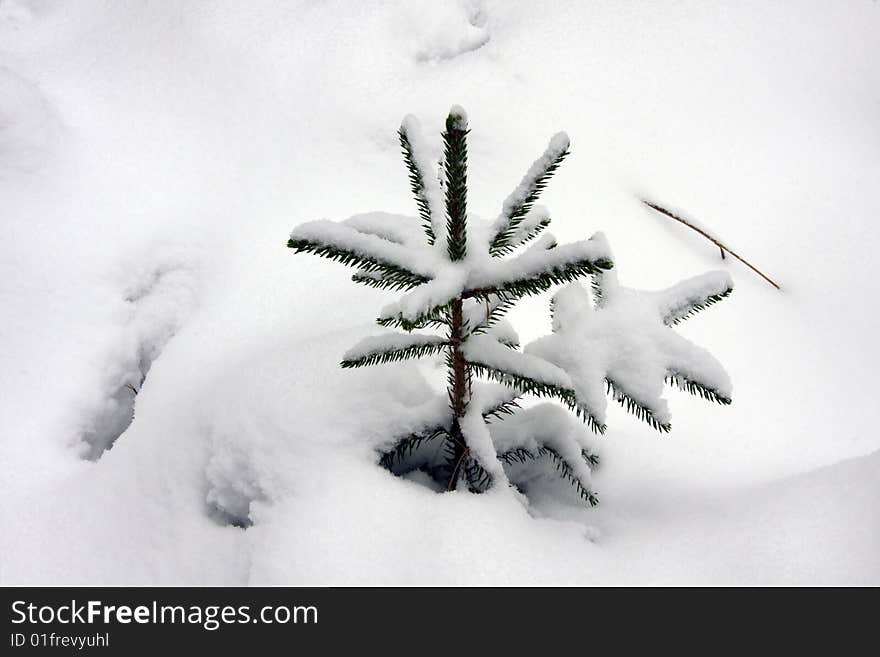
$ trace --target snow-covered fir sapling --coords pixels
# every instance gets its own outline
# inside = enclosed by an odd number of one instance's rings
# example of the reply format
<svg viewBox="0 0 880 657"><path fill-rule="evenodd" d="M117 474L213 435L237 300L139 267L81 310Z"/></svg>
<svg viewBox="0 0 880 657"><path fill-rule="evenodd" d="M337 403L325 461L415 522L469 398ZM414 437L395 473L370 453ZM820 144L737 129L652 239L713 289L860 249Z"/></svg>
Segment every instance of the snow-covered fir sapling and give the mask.
<svg viewBox="0 0 880 657"><path fill-rule="evenodd" d="M352 280L377 288L407 292L399 300L383 309L377 323L394 331L363 340L346 353L341 367L352 368L445 353L448 384L440 413L427 413L419 429L405 436L391 436L379 462L397 475L420 469L447 491L465 484L471 491L528 480L532 468L551 463L590 505L598 502L590 483L591 469L599 461L590 448L590 432L605 433L607 394L662 433L670 430L670 416L662 393L665 382L714 402L730 404L731 384L721 365L708 353L672 331L671 326L727 296L733 288L727 272L710 272L657 292L639 292L618 285L608 243L600 232L584 240L560 246L548 232L549 212L535 201L570 150L567 134L557 133L503 204L498 217L486 223L467 213L467 119L463 108L452 107L442 135L444 152L439 176L416 118L405 117L398 134L421 220L383 213L360 214L340 223L323 220L301 224L294 229L287 245L299 252L310 252L358 268ZM562 284L551 303L552 333L520 348L519 339L504 315L522 297L541 293ZM517 401L526 394L552 400L523 409ZM592 276L592 293L576 281Z"/></svg>

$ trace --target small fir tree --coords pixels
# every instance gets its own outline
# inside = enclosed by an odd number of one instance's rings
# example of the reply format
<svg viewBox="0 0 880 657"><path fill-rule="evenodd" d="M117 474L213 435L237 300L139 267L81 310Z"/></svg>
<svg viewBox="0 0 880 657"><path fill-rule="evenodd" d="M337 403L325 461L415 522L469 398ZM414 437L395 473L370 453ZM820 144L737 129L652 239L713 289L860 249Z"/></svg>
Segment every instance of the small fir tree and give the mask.
<svg viewBox="0 0 880 657"><path fill-rule="evenodd" d="M733 288L727 272L711 272L658 292L641 292L621 287L612 271L611 251L601 232L584 241L559 246L545 230L550 222L549 212L535 201L570 150L567 135L558 133L505 201L497 218L487 224L467 214L467 117L461 107L453 107L446 119L441 177L437 175L416 118L405 117L398 134L421 221L383 213L360 214L344 222L312 221L295 227L287 244L297 252L310 252L357 268L352 280L379 289L407 292L399 301L384 308L377 322L383 327L403 330L367 338L346 353L341 367L350 368L444 354L449 381L442 411L427 416L417 430L396 438L379 462L397 475L421 469L447 491L464 483L471 491L483 491L540 461L550 462L590 505L598 502L590 483L590 471L598 462L584 431L577 428L558 404L546 403L524 409L517 402L525 394L560 401L596 433L604 434L607 394L662 433L670 430L670 418L662 393L665 382L717 403L730 404L731 385L721 365L710 354L673 332L669 327L727 296ZM521 349L516 333L503 316L521 297L543 292L564 283L551 302L552 332ZM592 296L577 280L592 276Z"/></svg>

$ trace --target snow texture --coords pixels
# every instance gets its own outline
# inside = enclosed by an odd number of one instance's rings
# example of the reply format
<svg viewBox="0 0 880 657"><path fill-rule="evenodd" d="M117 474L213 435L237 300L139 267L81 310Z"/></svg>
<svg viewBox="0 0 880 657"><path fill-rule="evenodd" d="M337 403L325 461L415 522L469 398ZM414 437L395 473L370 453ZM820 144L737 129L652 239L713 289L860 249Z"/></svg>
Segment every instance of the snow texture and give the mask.
<svg viewBox="0 0 880 657"><path fill-rule="evenodd" d="M520 342L519 335L511 323L507 320L502 318L493 324L485 333L500 343L510 347L514 347L518 346Z"/></svg>
<svg viewBox="0 0 880 657"><path fill-rule="evenodd" d="M545 384L565 389L571 389L572 381L565 371L544 358L511 350L491 335L473 335L462 345L462 350L468 362L480 364L520 377L531 379Z"/></svg>
<svg viewBox="0 0 880 657"><path fill-rule="evenodd" d="M880 163L877 129L880 14L877 3L801 3L794 16L790 3L731 3L718 12L695 0L657 4L395 0L384 4L128 3L3 0L0 11L0 584L309 585L880 584L880 417L875 399L880 327L876 254L880 249L876 184ZM605 230L626 286L648 290L719 267L736 279L736 295L674 330L693 342L711 346L737 384L735 403L723 410L670 390L676 430L664 438L609 404L607 436L597 439L565 409L541 403L488 426L495 446L525 444L548 426L601 456L591 478L602 504L588 510L559 477L505 475L528 494L528 506L512 489L439 494L376 467L377 455L392 439L443 419L448 405L434 393L446 373L426 361L342 371L339 356L374 329L363 321L396 295L355 285L337 263L292 255L282 242L292 224L383 207L402 216L414 213L395 131L406 111L424 118L432 144L453 101L470 112L469 184L475 209L497 205L557 128L570 132L574 147L544 195L561 243ZM85 460L83 436L139 372L142 352L154 359L134 401L134 420L97 461ZM644 208L642 197L679 207L786 284L779 293L693 232ZM526 344L547 333L547 295L523 300L508 315ZM419 221L351 220L385 247L423 237Z"/></svg>
<svg viewBox="0 0 880 657"><path fill-rule="evenodd" d="M453 105L449 111L450 125L452 129L462 131L468 131L468 120L467 113L464 108L459 105Z"/></svg>

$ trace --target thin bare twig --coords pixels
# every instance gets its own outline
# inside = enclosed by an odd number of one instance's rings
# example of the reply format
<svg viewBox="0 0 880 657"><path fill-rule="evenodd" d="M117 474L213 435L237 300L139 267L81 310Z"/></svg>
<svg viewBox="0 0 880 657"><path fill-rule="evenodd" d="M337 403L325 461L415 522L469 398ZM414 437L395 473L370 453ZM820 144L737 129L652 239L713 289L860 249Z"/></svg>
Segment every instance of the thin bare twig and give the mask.
<svg viewBox="0 0 880 657"><path fill-rule="evenodd" d="M720 250L722 259L726 258L724 253L728 253L740 261L777 289L781 289L779 285L758 269L719 240L694 224L670 211L665 208L645 199L641 199L643 203L652 209L666 216L679 222L693 230L707 239L717 246Z"/></svg>
<svg viewBox="0 0 880 657"><path fill-rule="evenodd" d="M455 465L447 487L447 491L453 490L457 483L460 473L462 464L469 455L469 448L465 446L464 450Z"/></svg>

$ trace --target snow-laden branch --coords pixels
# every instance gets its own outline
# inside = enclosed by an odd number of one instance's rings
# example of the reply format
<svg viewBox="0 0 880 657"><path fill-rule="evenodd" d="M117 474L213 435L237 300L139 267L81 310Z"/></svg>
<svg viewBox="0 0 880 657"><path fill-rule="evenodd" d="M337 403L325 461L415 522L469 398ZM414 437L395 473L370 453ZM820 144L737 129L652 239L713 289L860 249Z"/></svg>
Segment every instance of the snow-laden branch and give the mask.
<svg viewBox="0 0 880 657"><path fill-rule="evenodd" d="M350 225L324 220L319 220L300 224L291 233L288 246L298 252L306 251L360 267L376 265L404 270L418 276L429 278L433 275L435 259L428 248L418 249L387 240L376 235L362 232Z"/></svg>
<svg viewBox="0 0 880 657"><path fill-rule="evenodd" d="M355 215L340 223L366 234L371 234L391 242L411 247L421 247L424 242L424 235L411 217L383 212L370 212Z"/></svg>
<svg viewBox="0 0 880 657"><path fill-rule="evenodd" d="M397 320L406 328L414 326L427 316L435 315L455 299L462 295L467 277L467 269L461 267L447 266L436 278L416 288L400 298L397 302L389 304L382 309L379 319L380 323Z"/></svg>
<svg viewBox="0 0 880 657"><path fill-rule="evenodd" d="M358 367L407 359L421 357L440 352L448 346L448 341L440 336L405 333L389 333L363 339L345 353L341 365L344 368Z"/></svg>
<svg viewBox="0 0 880 657"><path fill-rule="evenodd" d="M526 345L525 352L553 363L568 374L579 402L594 411L600 422L604 417L604 387L628 410L661 431L669 431L671 419L667 403L662 394L666 381L709 400L729 404L732 390L729 378L720 363L707 351L695 345L672 330L669 312L670 300L695 299L685 293L705 292L728 284L722 276L711 275L698 278L659 292L643 292L622 287L617 282L616 275L610 272L602 276L601 304L595 309L586 290L579 283L566 286L555 295L553 301L553 333Z"/></svg>
<svg viewBox="0 0 880 657"><path fill-rule="evenodd" d="M534 294L539 293L557 284L570 282L575 279L613 267L611 251L603 234L597 233L590 239L558 246L551 249L531 248L511 259L491 262L491 266L474 268L469 277L465 296L469 297L493 294Z"/></svg>
<svg viewBox="0 0 880 657"><path fill-rule="evenodd" d="M571 380L564 370L541 358L531 355L511 350L490 335L473 335L461 346L469 365L485 367L511 376L511 380L529 379L540 384L564 390L571 389ZM507 384L506 380L501 382Z"/></svg>
<svg viewBox="0 0 880 657"><path fill-rule="evenodd" d="M476 335L469 338L462 347L469 366L475 374L498 382L512 388L520 393L558 399L585 421L596 433L603 433L605 429L604 423L594 410L582 403L576 391L576 384L563 369L544 359L534 355L513 350L500 343L490 335Z"/></svg>
<svg viewBox="0 0 880 657"><path fill-rule="evenodd" d="M509 230L503 244L490 250L491 254L497 256L513 252L518 247L532 240L550 225L551 221L548 209L543 206L533 206L519 222L517 226Z"/></svg>
<svg viewBox="0 0 880 657"><path fill-rule="evenodd" d="M463 313L464 323L469 333L475 334L483 333L496 322L500 320L515 303L516 298L497 295L487 297L467 299L464 304Z"/></svg>
<svg viewBox="0 0 880 657"><path fill-rule="evenodd" d="M490 244L490 254L501 255L508 252L518 228L531 209L533 205L568 152L570 141L567 134L560 132L553 136L544 152L530 167L518 185L503 203L501 212L492 225Z"/></svg>
<svg viewBox="0 0 880 657"><path fill-rule="evenodd" d="M519 464L525 464L531 461L546 460L571 482L581 497L593 505L598 504L598 498L592 490L592 477L591 466L598 464L598 459L592 452L583 425L574 421L568 413L558 406L545 403L523 410L490 428L500 461L514 468Z"/></svg>
<svg viewBox="0 0 880 657"><path fill-rule="evenodd" d="M733 283L729 273L725 271L712 271L680 282L662 291L655 293L655 300L659 311L667 325L676 324L730 295L733 289Z"/></svg>
<svg viewBox="0 0 880 657"><path fill-rule="evenodd" d="M431 244L446 245L445 205L436 167L431 158L429 148L424 138L419 120L412 115L407 115L401 123L399 134L406 164L410 172L411 188L417 200L424 227Z"/></svg>

